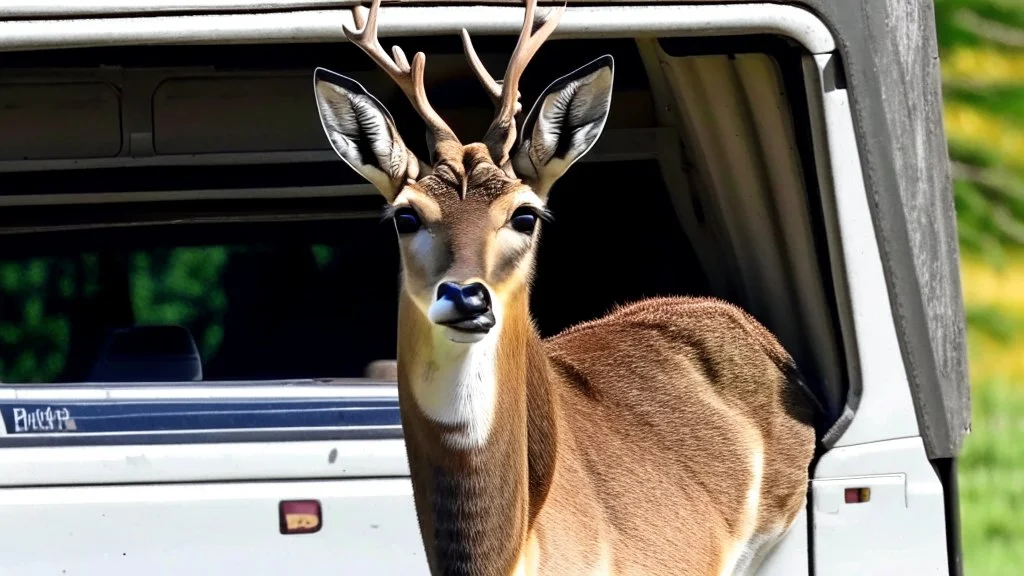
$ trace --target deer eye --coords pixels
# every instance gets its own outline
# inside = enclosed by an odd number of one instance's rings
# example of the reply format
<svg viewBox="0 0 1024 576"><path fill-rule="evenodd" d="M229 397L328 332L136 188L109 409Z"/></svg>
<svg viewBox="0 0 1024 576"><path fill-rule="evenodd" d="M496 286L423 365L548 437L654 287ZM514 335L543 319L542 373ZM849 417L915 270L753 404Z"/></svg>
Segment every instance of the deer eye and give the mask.
<svg viewBox="0 0 1024 576"><path fill-rule="evenodd" d="M536 226L537 220L537 215L534 209L524 206L516 209L513 213L510 222L512 229L523 234L532 234Z"/></svg>
<svg viewBox="0 0 1024 576"><path fill-rule="evenodd" d="M397 232L401 235L414 233L420 229L423 224L415 210L409 207L402 207L395 210L393 218Z"/></svg>

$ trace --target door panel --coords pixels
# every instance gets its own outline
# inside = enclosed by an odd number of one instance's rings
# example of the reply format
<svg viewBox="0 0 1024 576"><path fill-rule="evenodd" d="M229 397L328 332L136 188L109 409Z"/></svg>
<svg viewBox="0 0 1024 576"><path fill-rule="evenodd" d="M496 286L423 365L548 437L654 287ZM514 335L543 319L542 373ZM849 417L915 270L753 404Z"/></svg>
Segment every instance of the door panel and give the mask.
<svg viewBox="0 0 1024 576"><path fill-rule="evenodd" d="M0 540L6 544L0 559L0 573L124 576L141 574L156 576L249 574L427 574L408 479L367 479L316 482L179 484L120 486L21 488L0 490ZM319 499L322 511L322 527L314 533L284 535L280 533L279 501Z"/></svg>

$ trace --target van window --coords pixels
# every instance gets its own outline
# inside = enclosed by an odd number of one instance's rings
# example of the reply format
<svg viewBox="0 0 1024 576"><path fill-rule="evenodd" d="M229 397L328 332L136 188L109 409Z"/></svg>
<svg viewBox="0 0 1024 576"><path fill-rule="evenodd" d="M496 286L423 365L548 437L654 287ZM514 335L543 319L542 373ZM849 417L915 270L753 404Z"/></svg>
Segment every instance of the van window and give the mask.
<svg viewBox="0 0 1024 576"><path fill-rule="evenodd" d="M202 360L204 380L252 380L359 376L367 363L379 358L393 358L398 276L397 251L386 224L374 219L326 223L222 225L173 229L52 236L33 243L32 255L0 258L0 381L11 383L84 382L100 356L104 342L116 330L138 326L183 326L191 333Z"/></svg>

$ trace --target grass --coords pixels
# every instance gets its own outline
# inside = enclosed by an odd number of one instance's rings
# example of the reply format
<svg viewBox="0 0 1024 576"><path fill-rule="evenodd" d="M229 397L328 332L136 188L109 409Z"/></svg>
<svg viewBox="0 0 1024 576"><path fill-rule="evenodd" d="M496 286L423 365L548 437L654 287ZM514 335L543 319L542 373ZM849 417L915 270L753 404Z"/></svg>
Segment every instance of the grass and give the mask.
<svg viewBox="0 0 1024 576"><path fill-rule="evenodd" d="M960 469L961 526L966 576L1006 576L1020 574L1024 561L1024 520L1021 516L1024 505L1024 381L994 378L973 384L973 429L961 458Z"/></svg>
<svg viewBox="0 0 1024 576"><path fill-rule="evenodd" d="M965 304L968 314L968 339L972 394L972 432L967 438L960 462L960 496L965 572L966 576L996 576L1020 574L1024 563L1024 519L1020 516L1024 507L1024 255L1015 254L999 269L968 255L963 258L962 271Z"/></svg>

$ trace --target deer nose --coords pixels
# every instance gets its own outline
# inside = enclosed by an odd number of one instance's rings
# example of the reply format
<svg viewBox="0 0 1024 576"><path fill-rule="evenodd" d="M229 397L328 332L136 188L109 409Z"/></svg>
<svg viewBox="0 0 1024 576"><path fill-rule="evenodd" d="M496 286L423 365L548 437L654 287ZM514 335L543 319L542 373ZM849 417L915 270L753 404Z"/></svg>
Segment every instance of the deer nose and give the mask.
<svg viewBox="0 0 1024 576"><path fill-rule="evenodd" d="M429 311L430 319L436 323L464 332L484 333L494 326L495 322L489 292L484 284L477 282L466 284L460 284L452 282L443 282L438 286L435 303L431 306Z"/></svg>
<svg viewBox="0 0 1024 576"><path fill-rule="evenodd" d="M458 312L465 316L472 316L485 313L490 310L490 299L488 291L482 283L476 282L465 285L460 285L453 282L444 282L438 286L437 299L447 299L453 304Z"/></svg>

